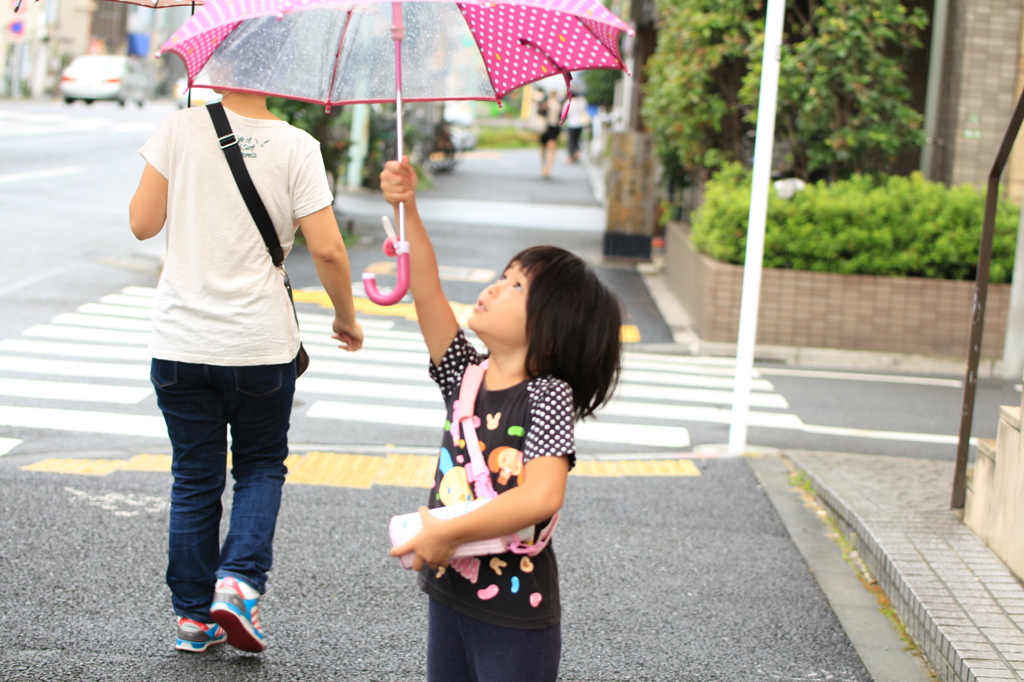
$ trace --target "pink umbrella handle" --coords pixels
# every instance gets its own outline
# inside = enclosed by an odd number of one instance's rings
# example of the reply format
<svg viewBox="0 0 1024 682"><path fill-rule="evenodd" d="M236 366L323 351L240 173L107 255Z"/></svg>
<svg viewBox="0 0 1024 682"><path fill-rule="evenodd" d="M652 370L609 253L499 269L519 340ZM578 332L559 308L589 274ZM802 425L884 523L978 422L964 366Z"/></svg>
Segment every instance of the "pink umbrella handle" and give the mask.
<svg viewBox="0 0 1024 682"><path fill-rule="evenodd" d="M376 286L376 276L372 273L363 273L362 278L366 295L370 300L379 305L386 306L394 305L404 297L408 290L410 281L409 268L409 245L407 241L401 241L390 238L384 242L384 251L386 255L397 257L397 281L393 289L387 293L381 293Z"/></svg>

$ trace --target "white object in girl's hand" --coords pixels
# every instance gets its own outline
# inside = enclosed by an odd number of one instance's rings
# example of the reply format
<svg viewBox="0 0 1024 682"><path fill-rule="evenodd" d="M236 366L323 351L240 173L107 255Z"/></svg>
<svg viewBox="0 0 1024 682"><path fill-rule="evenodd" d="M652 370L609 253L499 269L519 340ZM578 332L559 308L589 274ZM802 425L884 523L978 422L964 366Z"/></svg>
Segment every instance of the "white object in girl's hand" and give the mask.
<svg viewBox="0 0 1024 682"><path fill-rule="evenodd" d="M451 558L455 559L499 554L507 552L516 535L521 543L528 543L533 540L535 527L531 525L512 536L506 536L476 541L459 545ZM422 529L422 521L419 512L393 516L388 527L392 546L398 546L413 538ZM466 514L489 502L491 498L480 498L471 502L455 505L439 507L430 510L431 514L439 519L446 520ZM414 553L411 552L398 557L403 568L409 569L413 567Z"/></svg>

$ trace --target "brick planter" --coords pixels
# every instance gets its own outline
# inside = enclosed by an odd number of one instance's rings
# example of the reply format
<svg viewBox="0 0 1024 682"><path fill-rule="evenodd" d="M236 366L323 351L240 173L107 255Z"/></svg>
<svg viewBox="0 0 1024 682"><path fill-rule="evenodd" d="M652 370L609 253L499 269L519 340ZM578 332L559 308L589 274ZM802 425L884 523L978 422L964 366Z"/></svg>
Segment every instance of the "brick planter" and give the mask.
<svg viewBox="0 0 1024 682"><path fill-rule="evenodd" d="M765 345L810 347L954 357L966 357L975 283L911 277L888 277L767 269L763 270L757 343ZM700 336L704 341L736 343L744 266L721 263L695 251L690 244L688 225L673 222L666 230L666 273L671 289L689 313ZM1002 357L1010 293L1009 284L994 284L989 286L982 352L984 358L997 359Z"/></svg>

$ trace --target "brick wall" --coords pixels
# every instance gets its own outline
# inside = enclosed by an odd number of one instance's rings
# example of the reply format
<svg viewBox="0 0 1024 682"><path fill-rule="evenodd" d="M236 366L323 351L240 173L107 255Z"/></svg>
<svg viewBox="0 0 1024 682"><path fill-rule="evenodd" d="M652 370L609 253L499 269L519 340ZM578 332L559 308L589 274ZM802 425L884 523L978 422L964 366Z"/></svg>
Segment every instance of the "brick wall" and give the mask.
<svg viewBox="0 0 1024 682"><path fill-rule="evenodd" d="M974 282L863 275L846 275L789 270L767 269L763 270L757 339L758 344L842 349L956 357L966 357L974 295ZM688 226L672 222L666 231L666 272L670 287L688 312L702 339L714 342L736 342L744 267L719 263L691 249ZM989 286L982 352L984 358L1002 358L1011 286L1000 284Z"/></svg>

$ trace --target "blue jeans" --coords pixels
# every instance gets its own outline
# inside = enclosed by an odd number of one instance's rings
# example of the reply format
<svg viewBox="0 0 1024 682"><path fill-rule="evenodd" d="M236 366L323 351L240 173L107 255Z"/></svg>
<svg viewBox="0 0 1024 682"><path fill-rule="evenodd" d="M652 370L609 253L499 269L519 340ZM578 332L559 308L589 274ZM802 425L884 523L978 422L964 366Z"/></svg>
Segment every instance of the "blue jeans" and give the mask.
<svg viewBox="0 0 1024 682"><path fill-rule="evenodd" d="M561 625L557 624L543 629L525 630L496 626L464 615L432 598L428 601L427 682L553 682L557 681L561 650Z"/></svg>
<svg viewBox="0 0 1024 682"><path fill-rule="evenodd" d="M296 378L296 363L235 368L153 359L151 377L173 447L168 567L166 576L176 614L202 622L211 622L209 611L216 580L230 575L263 592L272 561L272 544L286 471L284 461L288 454L287 436ZM227 435L230 426L233 476L235 482L229 530L221 547L219 538L222 509L221 499L226 479Z"/></svg>

